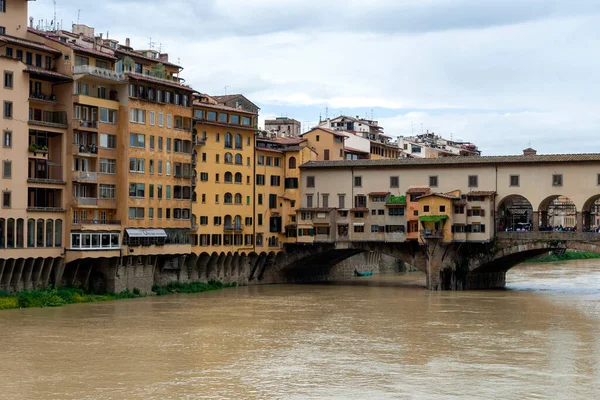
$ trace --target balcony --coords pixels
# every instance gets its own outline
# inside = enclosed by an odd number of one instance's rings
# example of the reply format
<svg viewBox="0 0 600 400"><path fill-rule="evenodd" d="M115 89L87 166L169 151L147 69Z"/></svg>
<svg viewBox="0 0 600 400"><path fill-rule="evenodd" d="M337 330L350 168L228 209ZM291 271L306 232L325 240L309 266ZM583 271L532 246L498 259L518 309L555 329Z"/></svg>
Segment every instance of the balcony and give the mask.
<svg viewBox="0 0 600 400"><path fill-rule="evenodd" d="M99 198L98 201L98 207L104 209L115 209L117 208L116 204L116 200L114 199Z"/></svg>
<svg viewBox="0 0 600 400"><path fill-rule="evenodd" d="M82 171L73 171L73 175L72 176L73 180L78 182L85 183L96 183L98 180L98 173L96 172Z"/></svg>
<svg viewBox="0 0 600 400"><path fill-rule="evenodd" d="M98 150L96 146L94 145L72 144L72 154L75 155L85 157L94 157L98 155Z"/></svg>
<svg viewBox="0 0 600 400"><path fill-rule="evenodd" d="M30 101L43 103L52 104L56 103L56 96L57 95L53 94L48 95L42 92L33 92L29 94L29 99Z"/></svg>
<svg viewBox="0 0 600 400"><path fill-rule="evenodd" d="M420 231L420 237L424 239L441 239L444 237L444 233L445 232L441 231L430 230Z"/></svg>
<svg viewBox="0 0 600 400"><path fill-rule="evenodd" d="M73 199L73 206L84 207L96 207L98 204L98 198L78 197L77 197Z"/></svg>
<svg viewBox="0 0 600 400"><path fill-rule="evenodd" d="M30 206L32 207L27 207L27 212L31 212L50 213L64 213L67 211L63 208L59 207L46 207Z"/></svg>
<svg viewBox="0 0 600 400"><path fill-rule="evenodd" d="M92 66L88 65L82 65L78 66L73 66L73 75L88 75L104 79L113 80L113 81L122 82L126 81L125 74L111 70L106 69Z"/></svg>
<svg viewBox="0 0 600 400"><path fill-rule="evenodd" d="M47 146L43 145L41 146L34 143L35 144L31 144L28 148L28 151L30 154L29 158L33 158L42 160L46 160L48 157L48 150Z"/></svg>
<svg viewBox="0 0 600 400"><path fill-rule="evenodd" d="M97 130L98 128L98 121L80 120L80 125L79 123L80 128L85 129Z"/></svg>
<svg viewBox="0 0 600 400"><path fill-rule="evenodd" d="M43 126L53 128L64 129L68 128L67 116L66 112L62 111L42 111L36 110L36 112L30 113L29 124L32 125Z"/></svg>
<svg viewBox="0 0 600 400"><path fill-rule="evenodd" d="M102 225L121 225L121 221L119 220L108 220L97 219L93 220L78 220L73 222L73 225L76 226L95 225L93 226Z"/></svg>
<svg viewBox="0 0 600 400"><path fill-rule="evenodd" d="M205 146L206 144L206 138L198 137L196 137L195 141L195 145L200 146Z"/></svg>

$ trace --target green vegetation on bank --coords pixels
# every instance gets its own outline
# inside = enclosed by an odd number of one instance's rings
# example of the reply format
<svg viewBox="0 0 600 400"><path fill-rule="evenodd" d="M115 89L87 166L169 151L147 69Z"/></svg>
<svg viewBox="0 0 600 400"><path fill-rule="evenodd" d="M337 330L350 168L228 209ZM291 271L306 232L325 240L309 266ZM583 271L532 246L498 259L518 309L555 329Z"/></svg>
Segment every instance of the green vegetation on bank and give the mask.
<svg viewBox="0 0 600 400"><path fill-rule="evenodd" d="M561 255L553 254L532 259L531 259L526 262L533 263L543 263L561 261L577 260L588 259L596 259L600 258L600 253L588 252L566 252Z"/></svg>
<svg viewBox="0 0 600 400"><path fill-rule="evenodd" d="M20 308L29 308L56 307L68 304L88 303L137 298L146 296L139 291L136 287L132 291L126 290L119 293L95 294L79 288L65 287L59 287L57 288L49 287L44 289L23 291L18 293L11 293L0 291L0 310ZM174 282L164 286L153 286L152 291L158 295L164 295L176 293L198 293L232 287L236 287L237 283L227 284L214 280L207 283L196 282L190 283L184 283Z"/></svg>
<svg viewBox="0 0 600 400"><path fill-rule="evenodd" d="M152 290L158 296L176 293L184 293L188 294L193 293L199 293L207 291L223 289L237 286L236 282L229 284L224 284L220 281L212 280L207 283L199 282L192 282L188 283L174 282L168 284L164 286L153 285Z"/></svg>

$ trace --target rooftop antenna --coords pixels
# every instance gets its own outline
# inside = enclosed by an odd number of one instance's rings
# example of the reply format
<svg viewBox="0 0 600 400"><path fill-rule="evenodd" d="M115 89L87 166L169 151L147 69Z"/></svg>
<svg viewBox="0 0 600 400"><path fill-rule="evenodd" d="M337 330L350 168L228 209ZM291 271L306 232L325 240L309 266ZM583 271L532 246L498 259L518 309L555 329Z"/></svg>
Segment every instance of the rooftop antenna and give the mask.
<svg viewBox="0 0 600 400"><path fill-rule="evenodd" d="M226 95L227 95L227 91L229 87L230 86L226 85L224 86L225 94Z"/></svg>
<svg viewBox="0 0 600 400"><path fill-rule="evenodd" d="M159 53L162 53L163 49L163 47L166 47L166 44L162 43L161 41L159 44Z"/></svg>
<svg viewBox="0 0 600 400"><path fill-rule="evenodd" d="M411 135L414 136L414 123L415 122L411 121Z"/></svg>
<svg viewBox="0 0 600 400"><path fill-rule="evenodd" d="M371 120L373 120L373 109L371 109Z"/></svg>
<svg viewBox="0 0 600 400"><path fill-rule="evenodd" d="M152 39L153 38L149 37L149 50L153 50L156 42L152 41Z"/></svg>
<svg viewBox="0 0 600 400"><path fill-rule="evenodd" d="M421 134L423 134L423 123L420 123L421 128L420 133Z"/></svg>
<svg viewBox="0 0 600 400"><path fill-rule="evenodd" d="M55 26L53 25L57 22L56 13L56 0L53 0L53 3L54 11L52 25Z"/></svg>
<svg viewBox="0 0 600 400"><path fill-rule="evenodd" d="M326 120L329 119L328 116L328 107L326 107L326 117L325 115L326 119L325 117Z"/></svg>
<svg viewBox="0 0 600 400"><path fill-rule="evenodd" d="M78 9L77 23L79 26L81 11L81 9Z"/></svg>

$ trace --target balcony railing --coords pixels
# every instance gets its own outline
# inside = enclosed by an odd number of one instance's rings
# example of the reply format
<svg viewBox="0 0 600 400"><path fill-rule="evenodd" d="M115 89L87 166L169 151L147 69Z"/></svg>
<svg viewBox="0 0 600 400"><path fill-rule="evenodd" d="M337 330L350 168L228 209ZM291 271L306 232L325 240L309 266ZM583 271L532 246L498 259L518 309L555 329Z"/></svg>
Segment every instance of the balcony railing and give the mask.
<svg viewBox="0 0 600 400"><path fill-rule="evenodd" d="M76 206L97 206L98 202L97 198L78 197L74 199L74 202Z"/></svg>
<svg viewBox="0 0 600 400"><path fill-rule="evenodd" d="M79 182L97 182L98 178L98 173L96 172L82 171L74 171L73 178Z"/></svg>
<svg viewBox="0 0 600 400"><path fill-rule="evenodd" d="M88 65L82 65L78 66L73 66L73 73L77 75L78 74L85 74L113 80L118 81L125 81L125 74L111 70L106 69L92 66Z"/></svg>
<svg viewBox="0 0 600 400"><path fill-rule="evenodd" d="M427 238L436 239L443 238L444 234L442 231L434 231L426 230L420 232L420 236L423 238Z"/></svg>
<svg viewBox="0 0 600 400"><path fill-rule="evenodd" d="M72 148L74 156L75 154L84 155L96 155L98 154L98 150L97 146L93 145L76 144L74 143Z"/></svg>
<svg viewBox="0 0 600 400"><path fill-rule="evenodd" d="M67 116L66 112L62 111L44 111L41 113L30 113L29 124L35 125L51 127L65 129L68 127Z"/></svg>
<svg viewBox="0 0 600 400"><path fill-rule="evenodd" d="M56 103L56 96L57 95L53 94L48 95L42 92L33 92L29 94L29 99L32 100L48 102Z"/></svg>
<svg viewBox="0 0 600 400"><path fill-rule="evenodd" d="M105 220L99 219L101 220L94 219L96 220L78 220L73 222L74 225L121 225L121 221L119 220Z"/></svg>
<svg viewBox="0 0 600 400"><path fill-rule="evenodd" d="M85 128L93 129L97 129L98 127L98 121L92 121L84 120L80 120L80 127Z"/></svg>

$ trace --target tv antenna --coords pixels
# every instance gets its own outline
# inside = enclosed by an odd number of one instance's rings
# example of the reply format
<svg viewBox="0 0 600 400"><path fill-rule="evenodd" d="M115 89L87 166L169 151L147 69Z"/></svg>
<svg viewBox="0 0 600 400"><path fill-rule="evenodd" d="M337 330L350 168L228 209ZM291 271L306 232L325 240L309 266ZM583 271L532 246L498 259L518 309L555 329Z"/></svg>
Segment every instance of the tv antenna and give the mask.
<svg viewBox="0 0 600 400"><path fill-rule="evenodd" d="M77 23L79 26L80 21L81 9L78 9Z"/></svg>
<svg viewBox="0 0 600 400"><path fill-rule="evenodd" d="M159 42L159 47L158 49L159 53L162 53L164 47L167 47L165 43Z"/></svg>
<svg viewBox="0 0 600 400"><path fill-rule="evenodd" d="M230 86L226 85L224 86L225 94L226 95L227 95L227 91L229 87Z"/></svg>
<svg viewBox="0 0 600 400"><path fill-rule="evenodd" d="M153 38L149 37L149 50L153 50L156 43L157 42L152 41L152 39Z"/></svg>

